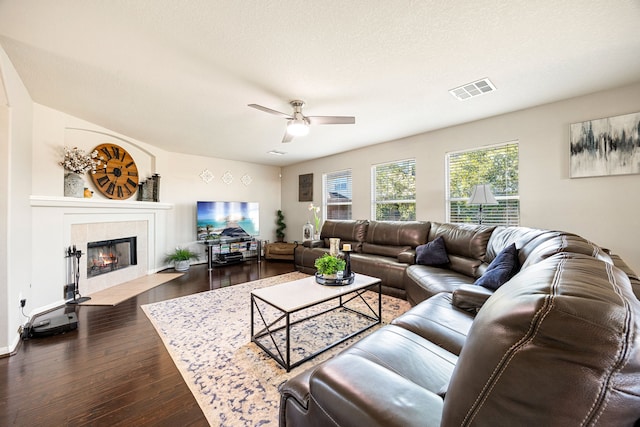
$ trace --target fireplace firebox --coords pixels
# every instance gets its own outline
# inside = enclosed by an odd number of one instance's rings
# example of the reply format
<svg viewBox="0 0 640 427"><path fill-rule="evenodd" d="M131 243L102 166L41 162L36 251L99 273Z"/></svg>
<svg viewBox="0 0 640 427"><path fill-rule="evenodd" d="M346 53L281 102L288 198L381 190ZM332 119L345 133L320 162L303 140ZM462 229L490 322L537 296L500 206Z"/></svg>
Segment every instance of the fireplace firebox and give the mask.
<svg viewBox="0 0 640 427"><path fill-rule="evenodd" d="M87 276L88 278L118 270L137 264L137 256L136 237L123 238L92 242L88 242L87 247Z"/></svg>

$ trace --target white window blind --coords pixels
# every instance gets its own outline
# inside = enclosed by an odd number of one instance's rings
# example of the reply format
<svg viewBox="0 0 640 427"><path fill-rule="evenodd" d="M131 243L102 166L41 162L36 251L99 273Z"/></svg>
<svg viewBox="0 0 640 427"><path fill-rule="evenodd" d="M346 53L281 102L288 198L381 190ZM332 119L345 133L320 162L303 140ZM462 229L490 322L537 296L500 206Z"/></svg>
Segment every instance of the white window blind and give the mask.
<svg viewBox="0 0 640 427"><path fill-rule="evenodd" d="M415 168L416 164L415 159L410 159L372 166L372 181L373 185L372 194L373 198L372 209L372 218L379 221L386 220L404 221L415 220L416 216L416 208L415 204L416 196Z"/></svg>
<svg viewBox="0 0 640 427"><path fill-rule="evenodd" d="M467 204L474 184L489 184L499 205L482 205L482 224L489 225L519 225L519 149L517 141L485 148L451 153L446 155L447 163L448 182L447 189L447 221L457 223L479 223L479 206Z"/></svg>
<svg viewBox="0 0 640 427"><path fill-rule="evenodd" d="M346 220L352 218L352 175L351 170L346 170L324 174L323 178L324 198L323 202L326 215L326 219L331 219Z"/></svg>

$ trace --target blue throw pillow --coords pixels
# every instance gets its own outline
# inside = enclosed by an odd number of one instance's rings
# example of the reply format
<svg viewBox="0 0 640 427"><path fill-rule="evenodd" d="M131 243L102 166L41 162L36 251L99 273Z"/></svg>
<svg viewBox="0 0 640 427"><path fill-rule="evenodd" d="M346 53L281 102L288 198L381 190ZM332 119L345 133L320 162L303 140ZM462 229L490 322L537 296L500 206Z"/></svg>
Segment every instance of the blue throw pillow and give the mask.
<svg viewBox="0 0 640 427"><path fill-rule="evenodd" d="M437 266L444 265L449 263L449 259L447 254L444 240L442 236L441 236L426 244L416 247L416 264L431 266Z"/></svg>
<svg viewBox="0 0 640 427"><path fill-rule="evenodd" d="M505 283L519 271L520 267L518 257L518 252L515 243L503 249L498 255L490 264L484 274L476 280L474 284L493 290L496 290Z"/></svg>

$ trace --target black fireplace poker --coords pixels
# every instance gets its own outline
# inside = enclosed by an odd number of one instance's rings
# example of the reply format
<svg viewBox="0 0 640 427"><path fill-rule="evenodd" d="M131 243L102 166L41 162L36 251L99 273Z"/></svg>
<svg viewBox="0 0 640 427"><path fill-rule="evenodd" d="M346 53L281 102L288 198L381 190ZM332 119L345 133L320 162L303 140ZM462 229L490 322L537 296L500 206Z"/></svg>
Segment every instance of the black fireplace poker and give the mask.
<svg viewBox="0 0 640 427"><path fill-rule="evenodd" d="M67 301L67 304L77 304L88 301L92 298L88 297L82 297L79 291L80 267L80 259L82 255L82 251L77 249L75 245L71 247L67 248L67 256L64 258L72 258L72 265L74 279L73 288L73 293L74 295L73 300Z"/></svg>

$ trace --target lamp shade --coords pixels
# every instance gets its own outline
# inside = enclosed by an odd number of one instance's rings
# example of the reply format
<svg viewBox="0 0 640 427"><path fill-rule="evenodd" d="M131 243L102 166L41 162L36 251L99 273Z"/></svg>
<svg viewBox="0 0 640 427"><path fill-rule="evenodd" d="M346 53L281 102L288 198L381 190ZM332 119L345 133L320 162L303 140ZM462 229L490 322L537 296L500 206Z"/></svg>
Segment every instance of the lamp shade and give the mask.
<svg viewBox="0 0 640 427"><path fill-rule="evenodd" d="M472 188L472 192L468 204L477 205L497 205L498 202L492 193L489 184L482 184L480 185L476 185Z"/></svg>

